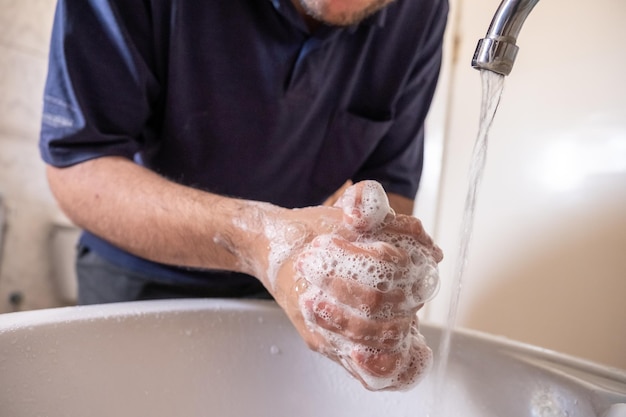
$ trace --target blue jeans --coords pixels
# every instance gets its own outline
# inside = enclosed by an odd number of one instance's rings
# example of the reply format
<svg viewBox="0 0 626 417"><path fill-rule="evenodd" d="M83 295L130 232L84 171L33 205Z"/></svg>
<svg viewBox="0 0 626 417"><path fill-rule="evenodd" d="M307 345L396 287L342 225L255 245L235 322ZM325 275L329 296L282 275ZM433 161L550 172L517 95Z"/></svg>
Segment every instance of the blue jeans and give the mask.
<svg viewBox="0 0 626 417"><path fill-rule="evenodd" d="M78 282L78 304L82 305L157 299L188 298L243 298L272 299L271 295L266 291L255 288L248 289L216 288L210 285L192 285L157 281L146 275L125 269L108 261L87 247L79 245L77 252L76 265L76 270Z"/></svg>

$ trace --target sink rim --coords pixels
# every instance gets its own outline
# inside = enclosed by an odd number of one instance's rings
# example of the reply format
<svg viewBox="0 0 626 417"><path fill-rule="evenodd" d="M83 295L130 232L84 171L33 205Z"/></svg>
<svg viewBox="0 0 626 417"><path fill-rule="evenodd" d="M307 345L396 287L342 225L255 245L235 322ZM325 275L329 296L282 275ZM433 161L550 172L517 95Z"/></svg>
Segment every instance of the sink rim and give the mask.
<svg viewBox="0 0 626 417"><path fill-rule="evenodd" d="M245 313L279 315L285 315L282 310L273 300L237 299L212 298L214 299L177 299L136 301L84 306L71 306L0 314L0 337L25 329L32 329L43 326L67 324L74 322L116 320L123 317L158 315L180 312L192 313L196 312ZM465 342L478 343L498 349L527 362L532 362L536 366L542 362L563 366L605 378L626 385L626 370L621 369L505 337L477 330L459 327L454 327L452 334L453 345L455 339ZM440 341L445 326L425 320L420 320L420 328L428 333L436 332Z"/></svg>

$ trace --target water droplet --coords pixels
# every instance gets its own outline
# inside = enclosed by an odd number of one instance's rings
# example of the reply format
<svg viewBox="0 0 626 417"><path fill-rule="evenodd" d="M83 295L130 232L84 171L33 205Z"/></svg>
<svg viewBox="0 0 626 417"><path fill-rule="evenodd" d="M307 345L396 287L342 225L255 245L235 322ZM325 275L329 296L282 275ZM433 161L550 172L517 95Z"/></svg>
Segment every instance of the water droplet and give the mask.
<svg viewBox="0 0 626 417"><path fill-rule="evenodd" d="M272 345L270 348L270 353L273 355L277 355L281 353L281 351L279 347L275 345Z"/></svg>

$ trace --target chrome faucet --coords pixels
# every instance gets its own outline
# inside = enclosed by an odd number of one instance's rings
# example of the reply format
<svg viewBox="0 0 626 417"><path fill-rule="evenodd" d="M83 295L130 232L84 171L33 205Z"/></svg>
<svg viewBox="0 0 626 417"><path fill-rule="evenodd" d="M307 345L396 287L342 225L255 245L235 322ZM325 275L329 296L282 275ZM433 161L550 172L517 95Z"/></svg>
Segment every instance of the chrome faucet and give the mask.
<svg viewBox="0 0 626 417"><path fill-rule="evenodd" d="M472 66L476 69L492 71L505 76L510 74L519 48L516 45L517 38L522 27L527 17L539 0L502 0L502 1L492 21L485 38L480 40L476 49L472 62Z"/></svg>

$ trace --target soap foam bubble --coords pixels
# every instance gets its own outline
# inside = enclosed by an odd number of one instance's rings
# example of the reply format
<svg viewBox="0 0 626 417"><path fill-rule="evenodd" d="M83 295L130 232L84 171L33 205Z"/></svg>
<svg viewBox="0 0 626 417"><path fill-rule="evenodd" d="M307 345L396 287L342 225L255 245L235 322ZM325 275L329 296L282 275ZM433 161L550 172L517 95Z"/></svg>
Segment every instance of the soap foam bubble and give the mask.
<svg viewBox="0 0 626 417"><path fill-rule="evenodd" d="M358 233L349 241L337 233L321 235L309 242L306 227L300 224L293 224L288 227L268 222L260 217L250 224L234 223L243 230L254 229L260 225L269 243L269 251L267 277L273 289L279 267L294 254L295 248L303 248L295 261L296 275L294 284L299 295L300 310L310 331L319 334L327 341L325 355L335 358L356 376L371 390L390 389L408 389L420 380L432 363L432 354L418 330L416 318L409 328L395 329L390 323L402 319L403 311L410 312L434 296L439 284L436 261L420 236L414 237L410 228L404 234L405 226L414 227L413 223L395 223L395 215L381 185L373 181L368 181L349 188L335 205L342 209L347 227ZM345 306L327 291L333 280L345 280L348 288L356 283L381 297L374 298L374 303L358 303ZM338 311L364 320L380 321L381 332L377 335L365 335L353 342L358 335L349 335L354 340L349 340L344 332L350 323L345 317L336 317ZM401 294L401 300L390 302L390 297ZM384 363L383 358L391 358L389 363Z"/></svg>
<svg viewBox="0 0 626 417"><path fill-rule="evenodd" d="M377 336L366 335L360 343L353 342L341 334L343 318L333 317L333 310L326 307L331 305L348 314L352 314L365 320L394 321L394 308L404 311L411 311L435 296L439 283L437 263L431 253L432 248L428 248L414 235L397 232L404 229L395 225L395 231L385 231L385 224L395 218L382 187L376 182L369 181L361 185L360 194L357 187L350 187L339 200L335 206L342 208L349 225L360 233L355 241L348 241L337 234L317 236L300 254L295 265L298 275L310 283L300 295L301 310L309 330L323 336L330 346L328 355L337 358L339 362L361 380L367 388L372 390L391 389L408 389L421 380L432 365L433 356L419 331L416 317L413 321L408 332L383 331ZM384 294L399 292L404 296L398 306L387 302L378 306L363 304L352 306L345 305L324 291L337 279L354 281L371 290ZM384 362L386 358L396 358L393 364ZM320 319L326 323L324 327L318 324ZM373 346L385 346L385 351Z"/></svg>
<svg viewBox="0 0 626 417"><path fill-rule="evenodd" d="M301 252L296 263L298 272L310 282L320 288L327 288L331 279L349 279L373 290L388 293L395 290L401 290L404 295L404 303L401 307L408 309L415 308L433 297L439 285L438 272L435 260L426 251L413 249L418 245L415 240L403 240L397 245L401 250L412 255L406 259L402 259L398 256L388 256L381 258L375 255L381 251L389 251L390 246L386 243L370 241L348 242L337 235L324 235L316 238L308 248Z"/></svg>
<svg viewBox="0 0 626 417"><path fill-rule="evenodd" d="M375 230L381 226L386 218L394 213L389 204L388 198L383 188L378 182L372 181L364 181L355 186L349 187L338 200L336 206L342 208L344 215L349 219L349 223L355 230L366 231Z"/></svg>
<svg viewBox="0 0 626 417"><path fill-rule="evenodd" d="M433 355L431 350L425 343L415 324L412 328L411 333L401 345L394 350L384 352L380 349L365 345L347 342L337 335L326 330L321 330L329 340L332 340L334 348L332 354L337 357L339 362L354 375L363 382L368 389L374 391L386 389L407 390L414 386L421 381L432 367L433 361ZM378 361L382 362L382 366L370 366L368 371L358 364L366 363L370 364Z"/></svg>
<svg viewBox="0 0 626 417"><path fill-rule="evenodd" d="M334 310L327 306L333 306L347 314L352 314L373 320L393 320L392 304L390 304L373 318L367 305L354 308L341 303L326 292L320 290L316 285L310 284L300 296L301 309L306 324L310 331L321 335L331 347L329 356L336 357L341 364L364 383L367 388L371 390L393 389L406 390L418 383L432 366L432 354L418 330L417 320L413 320L409 332L394 328L383 331L378 335L368 335L358 342L349 339L342 334L344 318L333 316ZM371 367L363 368L362 363L376 362L384 351L372 345L385 347L384 354L396 357L397 364L383 371L377 367L378 372L372 372ZM318 320L323 320L326 324L322 327ZM355 357L361 358L356 362Z"/></svg>
<svg viewBox="0 0 626 417"><path fill-rule="evenodd" d="M267 273L269 284L273 290L275 286L275 282L279 267L292 255L295 247L299 247L303 245L307 237L306 229L304 225L295 222L286 228L282 228L272 223L264 223L264 233L269 242L268 266L269 266Z"/></svg>

